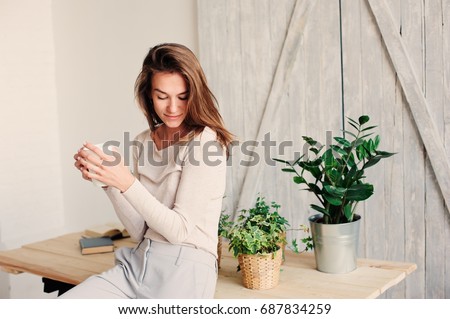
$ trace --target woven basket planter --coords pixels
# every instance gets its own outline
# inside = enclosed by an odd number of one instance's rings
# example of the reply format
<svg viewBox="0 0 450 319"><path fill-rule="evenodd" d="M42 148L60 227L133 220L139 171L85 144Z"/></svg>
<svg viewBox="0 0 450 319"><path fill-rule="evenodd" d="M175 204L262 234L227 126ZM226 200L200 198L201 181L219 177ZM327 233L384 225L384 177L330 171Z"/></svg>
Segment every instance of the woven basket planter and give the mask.
<svg viewBox="0 0 450 319"><path fill-rule="evenodd" d="M279 243L280 248L281 246L282 254L282 264L284 264L285 258L285 254L286 242L285 244L284 240L286 240L286 232L283 232L281 235L281 236L283 240L282 242Z"/></svg>
<svg viewBox="0 0 450 319"><path fill-rule="evenodd" d="M219 269L220 267L221 260L222 254L222 237L220 236L218 237L217 254L217 263Z"/></svg>
<svg viewBox="0 0 450 319"><path fill-rule="evenodd" d="M242 273L243 286L250 289L255 289L259 290L270 289L278 285L279 281L281 262L282 264L282 252L280 248L276 253L268 254L260 255L262 254L252 255L240 254L238 257L239 266Z"/></svg>

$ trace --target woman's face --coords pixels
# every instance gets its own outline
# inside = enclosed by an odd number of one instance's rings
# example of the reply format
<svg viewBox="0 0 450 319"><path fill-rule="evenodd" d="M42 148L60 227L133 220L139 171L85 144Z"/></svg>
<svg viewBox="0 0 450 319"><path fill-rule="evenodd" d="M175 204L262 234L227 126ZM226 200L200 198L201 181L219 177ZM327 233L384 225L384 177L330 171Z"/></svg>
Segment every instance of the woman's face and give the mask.
<svg viewBox="0 0 450 319"><path fill-rule="evenodd" d="M156 113L168 128L177 128L182 124L187 114L187 103L189 94L185 80L182 75L178 73L158 72L153 75L152 80L152 90L151 95L154 107Z"/></svg>

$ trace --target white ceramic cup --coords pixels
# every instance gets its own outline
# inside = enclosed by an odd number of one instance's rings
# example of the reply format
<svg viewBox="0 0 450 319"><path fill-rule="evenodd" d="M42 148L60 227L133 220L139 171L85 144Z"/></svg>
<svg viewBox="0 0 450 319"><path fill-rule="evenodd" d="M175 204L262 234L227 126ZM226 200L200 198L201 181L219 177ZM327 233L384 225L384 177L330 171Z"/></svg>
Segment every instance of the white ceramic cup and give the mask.
<svg viewBox="0 0 450 319"><path fill-rule="evenodd" d="M95 186L102 187L107 186L107 185L93 178L92 177L92 182ZM99 158L97 154L90 150L85 147L84 150L93 155ZM95 144L96 148L97 147L104 152L103 147L104 143L99 143L101 144ZM94 174L95 174L95 172L91 172Z"/></svg>

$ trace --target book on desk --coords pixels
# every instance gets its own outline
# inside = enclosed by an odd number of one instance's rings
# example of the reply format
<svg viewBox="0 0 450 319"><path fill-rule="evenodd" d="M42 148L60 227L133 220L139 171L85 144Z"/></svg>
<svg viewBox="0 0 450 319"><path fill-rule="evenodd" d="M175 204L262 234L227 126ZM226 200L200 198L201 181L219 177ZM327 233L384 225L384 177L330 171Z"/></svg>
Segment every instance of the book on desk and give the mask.
<svg viewBox="0 0 450 319"><path fill-rule="evenodd" d="M130 236L125 227L121 223L117 222L111 222L103 224L92 226L88 228L83 232L82 237L87 238L109 237L114 240L117 239L130 237Z"/></svg>
<svg viewBox="0 0 450 319"><path fill-rule="evenodd" d="M95 238L80 238L79 242L80 244L81 254L84 255L102 253L113 252L114 250L114 243L112 239L108 237L99 237Z"/></svg>

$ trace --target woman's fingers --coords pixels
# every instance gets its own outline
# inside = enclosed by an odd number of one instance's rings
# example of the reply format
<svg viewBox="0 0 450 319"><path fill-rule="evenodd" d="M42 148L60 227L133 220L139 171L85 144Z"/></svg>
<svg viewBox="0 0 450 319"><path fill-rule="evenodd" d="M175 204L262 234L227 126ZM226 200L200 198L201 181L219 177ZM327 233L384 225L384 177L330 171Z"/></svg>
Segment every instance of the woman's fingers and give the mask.
<svg viewBox="0 0 450 319"><path fill-rule="evenodd" d="M88 142L84 143L85 147L80 152L80 154L88 160L96 164L96 165L100 165L104 163L105 161L108 162L116 163L117 162L117 158L116 157L118 153L118 148L113 146L111 150L111 146L107 148L107 151L111 152L115 155L109 155L105 154L104 150L101 148ZM105 146L107 146L106 143Z"/></svg>
<svg viewBox="0 0 450 319"><path fill-rule="evenodd" d="M73 156L75 160L74 166L82 172L82 178L86 180L91 181L94 176L98 176L102 169L103 158L105 155L99 148L94 145L90 143L85 143L83 147L79 149L77 153Z"/></svg>
<svg viewBox="0 0 450 319"><path fill-rule="evenodd" d="M98 147L88 142L83 143L84 147L88 149L96 155L102 160L104 160L106 159L106 155L101 148Z"/></svg>
<svg viewBox="0 0 450 319"><path fill-rule="evenodd" d="M82 172L82 176L85 180L92 181L91 175L92 175L88 169L84 168L80 171Z"/></svg>
<svg viewBox="0 0 450 319"><path fill-rule="evenodd" d="M82 175L83 178L89 181L91 181L91 179L90 178L86 176L85 172L87 172L87 170L82 163L78 160L74 163L74 165L77 169L81 171Z"/></svg>
<svg viewBox="0 0 450 319"><path fill-rule="evenodd" d="M81 150L79 153L79 158L98 166L102 165L103 161L98 155L92 153L92 151L85 150Z"/></svg>
<svg viewBox="0 0 450 319"><path fill-rule="evenodd" d="M103 169L102 162L96 161L97 163L86 160L80 157L78 161L79 161L81 167L82 167L98 175L102 170Z"/></svg>
<svg viewBox="0 0 450 319"><path fill-rule="evenodd" d="M83 166L81 162L78 160L81 158L79 152L75 154L73 155L75 156L73 156L75 160L74 166L79 170L82 170Z"/></svg>
<svg viewBox="0 0 450 319"><path fill-rule="evenodd" d="M79 161L75 161L74 166L79 170L83 169L82 168L82 166L80 162Z"/></svg>

